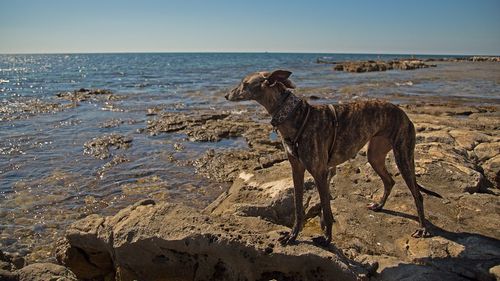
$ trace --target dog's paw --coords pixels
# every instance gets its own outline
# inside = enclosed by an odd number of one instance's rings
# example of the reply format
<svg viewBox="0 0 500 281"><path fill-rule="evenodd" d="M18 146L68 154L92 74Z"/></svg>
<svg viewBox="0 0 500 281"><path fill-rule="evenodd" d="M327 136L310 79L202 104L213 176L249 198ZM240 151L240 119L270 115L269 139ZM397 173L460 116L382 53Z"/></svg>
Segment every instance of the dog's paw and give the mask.
<svg viewBox="0 0 500 281"><path fill-rule="evenodd" d="M315 245L323 248L329 246L329 245L331 241L322 236L317 236L319 237L314 237L312 240Z"/></svg>
<svg viewBox="0 0 500 281"><path fill-rule="evenodd" d="M376 202L372 203L371 203L367 205L367 208L373 211L377 211L375 212L382 210L383 206L378 203L374 203Z"/></svg>
<svg viewBox="0 0 500 281"><path fill-rule="evenodd" d="M431 237L430 231L429 233L426 229L427 228L420 228L416 230L411 236L415 238L424 238Z"/></svg>
<svg viewBox="0 0 500 281"><path fill-rule="evenodd" d="M289 245L296 244L296 236L292 235L292 233L283 231L285 232L280 232L280 236L278 239L281 245L286 246L284 245Z"/></svg>

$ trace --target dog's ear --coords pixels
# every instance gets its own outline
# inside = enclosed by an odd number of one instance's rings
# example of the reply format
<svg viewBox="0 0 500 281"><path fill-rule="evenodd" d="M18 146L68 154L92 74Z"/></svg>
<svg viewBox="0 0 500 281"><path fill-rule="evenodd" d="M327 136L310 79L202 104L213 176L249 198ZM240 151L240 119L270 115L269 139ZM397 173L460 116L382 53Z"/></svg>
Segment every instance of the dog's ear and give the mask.
<svg viewBox="0 0 500 281"><path fill-rule="evenodd" d="M274 70L267 79L268 80L270 85L273 85L277 82L281 82L285 87L290 88L295 88L295 85L288 79L292 73L292 72L285 70Z"/></svg>
<svg viewBox="0 0 500 281"><path fill-rule="evenodd" d="M292 73L292 72L285 70L276 70L274 71L273 71L267 79L268 79L271 84L278 81L278 82L282 82L282 83L289 78Z"/></svg>

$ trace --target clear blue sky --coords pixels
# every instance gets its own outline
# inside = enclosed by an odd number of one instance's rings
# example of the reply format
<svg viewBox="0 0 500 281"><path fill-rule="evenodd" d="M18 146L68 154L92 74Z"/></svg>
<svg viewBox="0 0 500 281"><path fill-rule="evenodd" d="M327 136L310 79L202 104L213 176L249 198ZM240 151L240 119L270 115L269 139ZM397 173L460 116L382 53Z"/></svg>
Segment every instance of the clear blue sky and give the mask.
<svg viewBox="0 0 500 281"><path fill-rule="evenodd" d="M301 1L267 0L240 1L236 0L84 0L80 1L64 0L0 0L0 53L116 52L195 52L200 51L221 52L322 52L440 54L481 54L500 55L500 0L357 0L333 1L305 0Z"/></svg>

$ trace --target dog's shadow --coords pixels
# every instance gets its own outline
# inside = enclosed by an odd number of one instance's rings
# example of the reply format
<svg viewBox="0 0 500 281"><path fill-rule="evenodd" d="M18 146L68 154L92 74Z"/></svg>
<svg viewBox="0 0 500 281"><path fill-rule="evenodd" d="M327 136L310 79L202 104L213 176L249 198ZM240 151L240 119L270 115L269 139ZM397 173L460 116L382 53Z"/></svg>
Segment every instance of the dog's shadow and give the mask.
<svg viewBox="0 0 500 281"><path fill-rule="evenodd" d="M332 243L331 243L326 246L319 245L311 240L301 240L296 242L306 244L312 246L318 247L335 255L338 259L340 261L349 266L353 271L357 275L363 275L367 277L372 276L375 274L379 264L371 263L364 263L356 261L347 257L343 252L343 251L338 248ZM325 239L321 236L313 238L318 240Z"/></svg>
<svg viewBox="0 0 500 281"><path fill-rule="evenodd" d="M431 280L495 280L495 277L488 272L490 268L500 264L500 240L495 238L475 233L463 232L454 232L446 230L427 221L428 229L433 237L441 237L459 245L464 249L460 253L456 253L447 257L436 257L430 256L413 260L413 263L408 262L402 263L382 269L380 273L375 273L377 269L378 264L372 263L364 263L353 260L347 257L343 252L332 243L327 246L321 246L310 240L301 240L296 242L318 247L337 255L342 262L348 264L358 272L363 272L368 276L378 275L382 280L386 277L390 277L391 280L402 278L410 273L415 275L416 279ZM418 222L418 217L416 216L392 210L382 209L381 213L413 220ZM412 239L433 239L431 238L409 238Z"/></svg>
<svg viewBox="0 0 500 281"><path fill-rule="evenodd" d="M398 276L403 272L416 272L420 271L424 276L428 271L428 266L438 269L441 275L433 277L433 280L461 280L456 278L459 276L465 280L496 280L489 272L489 268L500 264L500 240L495 238L475 233L463 232L455 232L449 231L435 225L427 220L427 228L433 237L441 237L459 245L464 249L459 253L451 254L447 257L425 257L415 260L416 264L399 264L393 267L388 267L382 270L381 274L385 276ZM418 221L418 217L397 211L384 209L379 212L390 215Z"/></svg>

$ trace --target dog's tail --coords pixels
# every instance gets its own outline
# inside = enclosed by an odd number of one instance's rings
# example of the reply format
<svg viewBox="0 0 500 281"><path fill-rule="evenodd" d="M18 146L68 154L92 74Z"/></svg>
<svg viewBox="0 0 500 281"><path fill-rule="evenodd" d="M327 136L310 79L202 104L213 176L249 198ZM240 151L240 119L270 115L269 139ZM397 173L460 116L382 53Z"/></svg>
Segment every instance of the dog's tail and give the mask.
<svg viewBox="0 0 500 281"><path fill-rule="evenodd" d="M441 195L433 191L427 189L420 185L421 184L416 183L417 187L418 185L419 190L429 195L434 196L438 198L444 198Z"/></svg>

